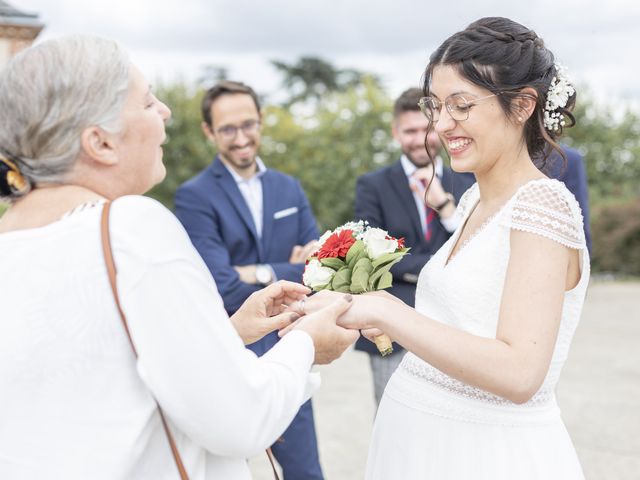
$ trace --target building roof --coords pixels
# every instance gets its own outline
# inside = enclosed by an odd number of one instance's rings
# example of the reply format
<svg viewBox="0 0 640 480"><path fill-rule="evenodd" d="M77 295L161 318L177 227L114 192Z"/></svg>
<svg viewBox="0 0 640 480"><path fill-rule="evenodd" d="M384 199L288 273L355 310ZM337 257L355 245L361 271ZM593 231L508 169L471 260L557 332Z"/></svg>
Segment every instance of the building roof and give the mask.
<svg viewBox="0 0 640 480"><path fill-rule="evenodd" d="M19 10L8 4L7 2L0 0L0 24L6 25L25 26L41 27L45 26L38 20L38 14L27 13Z"/></svg>

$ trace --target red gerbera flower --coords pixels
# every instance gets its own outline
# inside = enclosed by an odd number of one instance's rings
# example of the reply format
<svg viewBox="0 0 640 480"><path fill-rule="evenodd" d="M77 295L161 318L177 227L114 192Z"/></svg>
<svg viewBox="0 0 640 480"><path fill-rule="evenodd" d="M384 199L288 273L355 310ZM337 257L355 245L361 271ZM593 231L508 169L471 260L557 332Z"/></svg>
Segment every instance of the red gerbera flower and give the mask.
<svg viewBox="0 0 640 480"><path fill-rule="evenodd" d="M319 259L337 257L345 257L349 249L356 241L353 235L353 231L349 229L345 229L328 237L319 251L317 255Z"/></svg>

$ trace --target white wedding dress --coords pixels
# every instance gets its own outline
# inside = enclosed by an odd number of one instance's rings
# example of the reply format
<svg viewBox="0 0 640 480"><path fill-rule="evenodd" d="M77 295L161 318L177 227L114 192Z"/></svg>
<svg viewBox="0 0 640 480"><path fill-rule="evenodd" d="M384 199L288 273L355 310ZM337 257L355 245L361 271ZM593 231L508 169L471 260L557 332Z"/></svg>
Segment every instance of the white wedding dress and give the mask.
<svg viewBox="0 0 640 480"><path fill-rule="evenodd" d="M510 254L510 230L515 229L538 234L580 251L581 277L576 287L566 292L558 335L549 370L541 387L531 400L521 405L463 383L439 371L409 351L387 385L376 419L366 472L366 479L411 479L564 480L583 479L583 474L574 448L561 418L554 391L580 316L590 273L589 258L584 236L581 211L575 199L561 182L542 178L524 184L499 212L485 223L447 263L447 259L461 231L461 226L421 271L416 292L416 310L427 316L478 336L495 338L505 277ZM469 189L461 199L457 214L462 215L462 226L480 199L477 183Z"/></svg>

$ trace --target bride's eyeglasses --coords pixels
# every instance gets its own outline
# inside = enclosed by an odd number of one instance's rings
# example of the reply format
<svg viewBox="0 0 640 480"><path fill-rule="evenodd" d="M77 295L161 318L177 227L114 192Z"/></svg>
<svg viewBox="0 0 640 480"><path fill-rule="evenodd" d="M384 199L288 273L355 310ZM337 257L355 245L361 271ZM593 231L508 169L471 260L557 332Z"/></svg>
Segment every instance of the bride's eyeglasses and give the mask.
<svg viewBox="0 0 640 480"><path fill-rule="evenodd" d="M456 121L466 121L469 117L469 112L472 106L483 100L497 96L498 94L494 94L484 97L468 100L463 94L453 94L445 99L444 104L452 119ZM443 104L438 98L430 97L423 97L419 100L418 105L423 114L427 117L428 120L435 123L439 120Z"/></svg>

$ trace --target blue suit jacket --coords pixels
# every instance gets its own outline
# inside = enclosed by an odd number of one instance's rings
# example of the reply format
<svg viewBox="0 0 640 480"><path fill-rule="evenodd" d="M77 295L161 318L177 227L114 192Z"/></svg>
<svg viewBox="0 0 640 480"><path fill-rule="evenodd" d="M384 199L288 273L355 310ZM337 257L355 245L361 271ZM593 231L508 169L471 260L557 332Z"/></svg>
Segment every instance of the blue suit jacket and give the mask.
<svg viewBox="0 0 640 480"><path fill-rule="evenodd" d="M175 198L176 214L186 229L194 245L211 271L224 302L227 312L231 315L239 308L249 295L262 287L242 282L233 265L270 264L278 278L301 283L303 264L293 265L288 262L292 248L318 238L318 230L307 199L298 181L288 175L269 169L261 176L263 192L263 224L262 237L258 237L250 211L235 181L220 159L216 157L211 165L179 188Z"/></svg>
<svg viewBox="0 0 640 480"><path fill-rule="evenodd" d="M579 204L584 218L584 230L587 246L590 253L591 251L591 238L589 212L588 191L588 183L583 159L578 151L565 145L561 145L562 149L567 157L566 165L563 161L562 157L554 151L548 160L548 167L546 172L551 178L555 178L565 183L566 187L572 192Z"/></svg>
<svg viewBox="0 0 640 480"><path fill-rule="evenodd" d="M410 253L392 268L393 286L388 291L409 305L414 307L416 284L419 273L427 262L448 239L451 235L442 225L437 217L431 225L433 229L430 241L425 240L417 207L405 173L400 160L392 165L359 177L356 184L355 218L366 220L373 226L387 230L394 237L404 237L406 246L411 247ZM444 189L455 197L457 202L462 195L476 180L472 174L454 172L448 168L444 168L441 182ZM378 355L375 345L367 340L360 338L355 347Z"/></svg>

